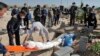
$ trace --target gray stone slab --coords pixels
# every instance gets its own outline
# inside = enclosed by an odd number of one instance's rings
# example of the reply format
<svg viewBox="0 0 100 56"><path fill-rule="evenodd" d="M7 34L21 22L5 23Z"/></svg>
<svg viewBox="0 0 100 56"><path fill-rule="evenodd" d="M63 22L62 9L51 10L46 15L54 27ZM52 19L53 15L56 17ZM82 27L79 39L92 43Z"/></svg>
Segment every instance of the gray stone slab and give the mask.
<svg viewBox="0 0 100 56"><path fill-rule="evenodd" d="M84 36L81 36L79 43L79 51L81 52L85 52L86 50L86 46L88 42L88 37Z"/></svg>
<svg viewBox="0 0 100 56"><path fill-rule="evenodd" d="M72 54L74 50L72 49L74 48L68 47L67 46L65 47L59 48L61 49L55 52L54 53L55 56L70 56L71 52Z"/></svg>

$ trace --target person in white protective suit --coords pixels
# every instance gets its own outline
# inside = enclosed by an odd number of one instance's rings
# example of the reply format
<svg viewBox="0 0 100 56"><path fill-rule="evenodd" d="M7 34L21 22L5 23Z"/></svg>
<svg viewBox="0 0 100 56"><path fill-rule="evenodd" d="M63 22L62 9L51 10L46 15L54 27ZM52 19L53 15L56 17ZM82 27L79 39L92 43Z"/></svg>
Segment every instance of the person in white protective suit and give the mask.
<svg viewBox="0 0 100 56"><path fill-rule="evenodd" d="M35 41L42 42L40 41L44 42L48 42L49 41L48 30L39 22L33 22L31 29L27 32L27 36L25 40L25 41L30 38ZM46 39L46 40L45 41L45 39Z"/></svg>

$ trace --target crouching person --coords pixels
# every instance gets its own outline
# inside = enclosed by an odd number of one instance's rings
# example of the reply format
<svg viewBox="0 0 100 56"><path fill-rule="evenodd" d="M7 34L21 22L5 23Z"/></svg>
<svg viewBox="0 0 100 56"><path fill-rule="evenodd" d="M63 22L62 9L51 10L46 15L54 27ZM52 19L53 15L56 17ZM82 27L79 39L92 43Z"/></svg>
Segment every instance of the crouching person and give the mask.
<svg viewBox="0 0 100 56"><path fill-rule="evenodd" d="M33 22L31 30L29 31L25 40L24 41L24 42L31 37L33 37L31 38L35 41L37 41L42 42L40 41L45 42L45 37L47 42L48 40L49 42L49 38L47 29L39 22Z"/></svg>

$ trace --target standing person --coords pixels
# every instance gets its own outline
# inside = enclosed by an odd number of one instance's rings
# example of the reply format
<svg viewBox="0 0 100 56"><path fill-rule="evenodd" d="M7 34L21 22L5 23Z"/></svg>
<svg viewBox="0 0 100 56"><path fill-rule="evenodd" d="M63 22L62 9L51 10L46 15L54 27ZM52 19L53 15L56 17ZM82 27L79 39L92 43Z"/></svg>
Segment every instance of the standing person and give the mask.
<svg viewBox="0 0 100 56"><path fill-rule="evenodd" d="M78 22L82 24L84 19L84 15L83 6L83 2L80 7L77 9L76 18Z"/></svg>
<svg viewBox="0 0 100 56"><path fill-rule="evenodd" d="M92 6L92 7L89 14L88 19L88 27L91 26L93 26L94 30L97 26L97 20L95 10L95 6Z"/></svg>
<svg viewBox="0 0 100 56"><path fill-rule="evenodd" d="M28 6L25 2L24 7L22 7L21 11L25 11L26 13L25 19L24 22L27 30L28 28L29 30L29 16L28 18L29 14L29 11Z"/></svg>
<svg viewBox="0 0 100 56"><path fill-rule="evenodd" d="M21 11L24 10L27 14L29 11L28 6L25 2L24 5L24 7L22 7Z"/></svg>
<svg viewBox="0 0 100 56"><path fill-rule="evenodd" d="M9 38L9 45L14 45L13 39L15 36L16 45L20 45L20 40L19 29L19 25L20 25L18 20L17 17L14 16L17 14L12 14L12 18L10 20L7 25L7 29Z"/></svg>
<svg viewBox="0 0 100 56"><path fill-rule="evenodd" d="M84 12L84 24L86 25L87 20L89 12L89 5L87 3L86 6L83 8Z"/></svg>
<svg viewBox="0 0 100 56"><path fill-rule="evenodd" d="M46 5L44 5L42 10L41 11L42 16L41 18L41 22L45 27L47 17L48 15L48 8L47 10Z"/></svg>
<svg viewBox="0 0 100 56"><path fill-rule="evenodd" d="M56 7L54 10L54 21L55 19L54 25L57 25L59 22L60 14L60 10Z"/></svg>
<svg viewBox="0 0 100 56"><path fill-rule="evenodd" d="M69 11L66 7L63 12L62 13L62 14L67 15L69 14Z"/></svg>
<svg viewBox="0 0 100 56"><path fill-rule="evenodd" d="M57 8L57 22L55 23L59 24L60 14L60 10L61 9Z"/></svg>
<svg viewBox="0 0 100 56"><path fill-rule="evenodd" d="M70 10L70 25L74 25L75 23L75 18L77 7L75 4L75 2L73 2L71 7Z"/></svg>
<svg viewBox="0 0 100 56"><path fill-rule="evenodd" d="M40 23L41 15L41 7L42 6L38 5L37 6L33 13L34 19L35 21L39 21Z"/></svg>
<svg viewBox="0 0 100 56"><path fill-rule="evenodd" d="M18 9L17 5L14 5L14 7L11 13L12 17L15 13L17 15L19 13L19 9Z"/></svg>
<svg viewBox="0 0 100 56"><path fill-rule="evenodd" d="M53 23L53 18L54 14L53 16L53 11L51 7L50 8L48 12L48 27L52 27Z"/></svg>
<svg viewBox="0 0 100 56"><path fill-rule="evenodd" d="M20 13L18 15L18 19L20 23L20 30L26 30L26 26L27 27L25 23L26 12L24 11L20 11Z"/></svg>
<svg viewBox="0 0 100 56"><path fill-rule="evenodd" d="M53 26L55 24L56 12L56 8L51 9L53 10Z"/></svg>
<svg viewBox="0 0 100 56"><path fill-rule="evenodd" d="M33 20L30 10L28 13L28 20L32 21L31 22L32 24Z"/></svg>

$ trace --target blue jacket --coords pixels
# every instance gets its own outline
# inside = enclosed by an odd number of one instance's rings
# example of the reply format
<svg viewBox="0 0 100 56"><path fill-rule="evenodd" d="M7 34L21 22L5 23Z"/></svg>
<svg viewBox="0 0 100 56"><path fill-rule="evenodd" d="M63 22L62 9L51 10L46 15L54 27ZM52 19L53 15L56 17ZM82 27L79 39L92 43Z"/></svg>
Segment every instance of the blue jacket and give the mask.
<svg viewBox="0 0 100 56"><path fill-rule="evenodd" d="M47 9L43 9L42 11L42 15L45 16L49 15L48 14L48 10Z"/></svg>

